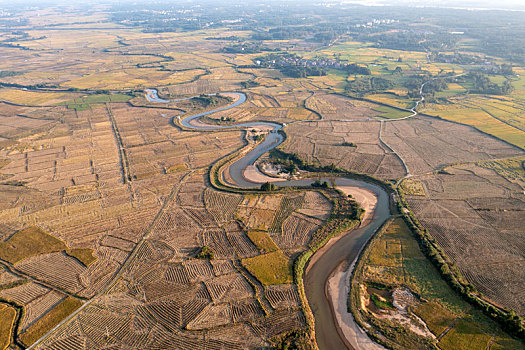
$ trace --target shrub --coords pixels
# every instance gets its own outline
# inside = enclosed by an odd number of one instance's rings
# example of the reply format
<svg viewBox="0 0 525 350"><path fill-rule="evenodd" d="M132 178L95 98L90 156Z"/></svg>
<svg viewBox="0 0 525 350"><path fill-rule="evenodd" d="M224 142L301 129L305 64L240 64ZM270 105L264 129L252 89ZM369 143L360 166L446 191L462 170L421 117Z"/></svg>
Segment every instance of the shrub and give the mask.
<svg viewBox="0 0 525 350"><path fill-rule="evenodd" d="M202 250L197 254L196 258L201 259L207 259L211 260L214 259L214 255L213 251L210 247L206 246L204 246L200 249Z"/></svg>

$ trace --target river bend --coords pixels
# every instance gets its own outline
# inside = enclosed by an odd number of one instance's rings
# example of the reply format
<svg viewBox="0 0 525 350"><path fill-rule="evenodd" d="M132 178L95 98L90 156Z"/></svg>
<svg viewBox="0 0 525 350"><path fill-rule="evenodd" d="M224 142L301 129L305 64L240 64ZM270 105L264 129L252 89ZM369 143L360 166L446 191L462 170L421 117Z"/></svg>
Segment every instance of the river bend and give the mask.
<svg viewBox="0 0 525 350"><path fill-rule="evenodd" d="M305 270L304 283L307 298L315 318L316 341L320 350L353 348L342 335L334 315L331 303L327 297L326 288L327 282L334 269L342 264L349 265L357 259L359 253L369 239L390 216L388 194L380 186L363 181L342 177L324 178L320 181L328 181L339 186L355 186L369 190L377 196L377 204L371 220L365 225L337 238L337 244L328 244L325 248L318 251L311 259ZM199 130L215 130L261 126L272 129L265 139L252 150L229 166L230 177L237 186L245 188L255 188L261 185L245 178L243 172L248 166L253 165L260 156L284 142L284 136L278 132L283 126L282 124L267 122L253 122L236 124L231 126L219 126L197 123L198 119L207 115L237 107L246 101L246 95L238 92L228 94L236 95L237 99L233 104L213 110L204 112L181 119L181 123L184 127ZM309 179L301 180L279 181L277 185L285 187L310 185L314 181ZM176 100L171 101L158 98L156 89L148 89L145 94L149 102L168 103Z"/></svg>

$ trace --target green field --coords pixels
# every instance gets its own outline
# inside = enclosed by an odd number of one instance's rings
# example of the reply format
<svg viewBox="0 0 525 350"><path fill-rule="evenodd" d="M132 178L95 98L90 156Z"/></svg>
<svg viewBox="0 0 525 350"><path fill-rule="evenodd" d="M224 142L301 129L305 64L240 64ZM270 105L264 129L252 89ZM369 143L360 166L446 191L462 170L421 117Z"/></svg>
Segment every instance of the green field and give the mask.
<svg viewBox="0 0 525 350"><path fill-rule="evenodd" d="M412 114L411 112L404 111L396 109L391 107L385 106L379 106L374 108L374 110L381 113L380 116L381 117L389 119L397 119L406 117Z"/></svg>
<svg viewBox="0 0 525 350"><path fill-rule="evenodd" d="M250 239L257 247L263 254L273 252L279 249L266 231L260 231L250 230L247 234Z"/></svg>
<svg viewBox="0 0 525 350"><path fill-rule="evenodd" d="M456 294L441 277L439 273L432 264L428 261L420 250L417 242L402 219L398 218L393 221L378 237L374 239L365 254L365 259L361 274L361 281L367 281L392 287L399 286L407 286L422 299L412 311L424 321L429 329L440 340L436 343L440 349L448 350L497 348L512 349L524 349L524 344L502 332L500 327L486 316L471 306ZM401 326L393 327L376 319L377 324L383 331L392 332L389 337L398 341L402 341L405 349L419 349L419 344L412 342L410 337L401 336L408 331Z"/></svg>
<svg viewBox="0 0 525 350"><path fill-rule="evenodd" d="M290 260L281 250L278 250L251 258L243 259L242 263L259 281L265 285L292 283L293 279L292 264Z"/></svg>
<svg viewBox="0 0 525 350"><path fill-rule="evenodd" d="M76 248L78 249L74 249L66 250L66 253L71 256L77 259L85 265L88 266L96 260L97 258L93 256L93 250L88 248Z"/></svg>

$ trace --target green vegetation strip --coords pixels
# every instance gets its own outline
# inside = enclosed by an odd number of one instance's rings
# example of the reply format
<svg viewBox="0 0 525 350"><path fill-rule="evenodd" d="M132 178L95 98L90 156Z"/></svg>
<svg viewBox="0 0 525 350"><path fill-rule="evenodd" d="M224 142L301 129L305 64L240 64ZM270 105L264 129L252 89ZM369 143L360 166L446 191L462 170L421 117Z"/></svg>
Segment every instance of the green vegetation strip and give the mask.
<svg viewBox="0 0 525 350"><path fill-rule="evenodd" d="M505 331L521 339L525 339L525 320L516 314L514 310L501 309L482 299L475 287L462 276L458 269L449 257L445 253L428 231L419 222L409 207L404 197L403 189L399 186L398 191L398 209L407 225L417 239L421 249L424 254L434 265L438 270L443 278L453 290L460 294L464 300L477 307L481 310L488 316L499 323Z"/></svg>
<svg viewBox="0 0 525 350"><path fill-rule="evenodd" d="M475 288L462 277L451 261L430 235L419 223L405 201L402 188L398 188L398 209L410 229L416 236L424 254L438 269L443 277L463 298L479 308L490 317L499 322L505 330L514 335L523 338L524 330L522 318L518 316L512 311L502 310L472 294ZM312 255L333 237L356 226L360 221L334 221L333 215L315 234L308 250L302 253L296 260L294 264L294 281L297 285L302 305L311 334L312 339L315 339L314 317L306 298L303 279L304 268ZM293 163L299 168L312 172L317 176L324 174L360 179L380 186L390 193L395 191L393 184L373 177L369 175L349 172L333 165L325 166L319 166L305 162L295 154L290 154L279 149L275 149L270 152L271 157L286 164ZM222 183L222 171L229 165L244 155L242 151L224 158L213 165L210 171L210 179L213 185L218 189L240 193L248 193L261 192L257 189L247 190L228 186ZM377 335L371 334L378 342L383 342ZM335 204L332 214L337 213Z"/></svg>
<svg viewBox="0 0 525 350"><path fill-rule="evenodd" d="M311 256L332 238L356 227L360 224L363 211L356 202L350 200L339 191L327 188L320 191L331 201L332 211L328 220L315 232L307 250L297 257L293 265L293 278L298 290L308 329L308 335L302 332L286 334L275 341L278 346L285 346L299 342L305 346L300 348L315 348L315 321L305 293L303 276L305 267ZM244 189L224 184L222 174L225 169L251 149L250 144L239 151L231 153L211 166L209 173L210 182L215 189L237 193L264 193L257 189ZM366 175L350 173L332 166L326 169L337 172L343 176L354 177L378 184L392 192L392 185ZM272 250L266 256L281 252L273 251L274 247L260 234L255 231L250 231L249 236L259 249ZM273 149L282 157L292 157L294 161L312 171L327 170L311 165L307 165L295 155L289 155L284 152ZM253 274L254 268L260 267L260 260L251 265ZM270 276L266 282L271 282L276 280L275 276ZM312 186L307 188L297 188L296 190L312 190ZM275 191L292 190L280 188ZM253 262L249 261L248 265Z"/></svg>
<svg viewBox="0 0 525 350"><path fill-rule="evenodd" d="M352 287L348 302L348 306L358 324L377 342L391 349L425 349L438 347L444 350L452 350L460 348L471 349L499 348L512 349L523 349L523 344L506 333L493 321L476 308L472 307L442 279L440 273L423 254L415 237L402 218L399 216L387 222L366 247L354 269L351 281ZM390 303L391 299L384 296L399 286L407 287L415 294L417 302L408 309L409 317L418 316L438 339L434 340L409 331L409 327L372 314L375 308L397 312ZM371 304L364 309L362 298L368 294ZM361 293L365 285L367 294ZM468 330L462 325L469 324Z"/></svg>
<svg viewBox="0 0 525 350"><path fill-rule="evenodd" d="M410 210L406 201L401 187L395 189L392 184L365 174L359 174L348 172L333 165L321 167L305 162L295 154L289 154L279 149L275 149L270 152L270 156L286 164L293 161L299 168L314 172L328 172L332 175L337 175L360 179L382 186L389 194L397 190L398 196L397 209L405 221L408 227L418 240L421 249L424 254L436 267L445 281L468 302L477 307L487 315L501 324L504 330L521 339L525 339L525 321L512 310L503 310L482 299L476 292L475 287L464 278L427 230L422 227L415 216ZM295 276L302 276L304 266L314 251L308 250L297 259L295 269ZM313 317L306 301L302 279L296 281L303 304L309 314L307 318L309 322L313 322Z"/></svg>
<svg viewBox="0 0 525 350"><path fill-rule="evenodd" d="M332 205L332 211L328 220L314 233L312 241L309 245L308 249L297 258L294 265L294 281L297 285L299 294L309 329L311 330L312 338L315 339L315 320L311 309L308 303L304 286L304 268L313 254L323 246L332 238L344 232L359 226L362 214L362 210L356 203L345 198L337 198L341 193L334 191L331 195L338 195L330 198Z"/></svg>
<svg viewBox="0 0 525 350"><path fill-rule="evenodd" d="M10 328L10 333L4 333L4 328L8 326L3 323L8 322L10 314L6 312L0 319L0 335L8 337L8 347L10 346L13 348L24 348L23 344L19 343L18 335L20 327L20 324L25 315L25 311L22 305L21 305L16 302L0 297L0 303L14 310L15 310L15 316L12 322L12 326ZM8 284L1 286L1 289L7 289L23 284L27 282L27 280L23 281L18 281Z"/></svg>

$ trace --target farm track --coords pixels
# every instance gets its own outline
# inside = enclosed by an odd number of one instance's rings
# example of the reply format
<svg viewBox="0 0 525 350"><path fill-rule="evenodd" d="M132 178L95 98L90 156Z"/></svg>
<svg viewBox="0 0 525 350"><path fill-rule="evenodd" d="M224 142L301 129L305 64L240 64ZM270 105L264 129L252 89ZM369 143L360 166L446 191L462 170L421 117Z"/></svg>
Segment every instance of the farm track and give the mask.
<svg viewBox="0 0 525 350"><path fill-rule="evenodd" d="M112 112L110 104L106 102L106 109L109 119L111 123L113 132L119 149L119 156L121 164L121 168L123 179L123 183L125 184L131 181L132 177L129 168L129 163L125 148L123 144L122 138L115 119Z"/></svg>
<svg viewBox="0 0 525 350"><path fill-rule="evenodd" d="M194 170L184 175L178 183L174 185L168 197L152 221L148 228L145 232L138 244L134 247L130 254L120 269L116 273L109 284L99 295L104 294L111 289L122 275L127 267L131 264L136 257L138 252L140 248L146 241L149 235L164 212L168 206L174 199L177 195L180 189L181 185L187 177L191 176L194 172Z"/></svg>
<svg viewBox="0 0 525 350"><path fill-rule="evenodd" d="M301 80L300 85L307 90L310 94L310 96L306 98L303 102L303 108L313 113L319 117L319 120L323 120L323 118L322 114L307 106L309 100L313 97L314 97L315 92L310 90L304 86L303 82Z"/></svg>
<svg viewBox="0 0 525 350"><path fill-rule="evenodd" d="M319 285L321 289L320 298L317 292L313 296L309 292L310 297L323 305L316 305L318 312L320 308L327 310L330 315L323 320L316 322L316 328L320 326L323 331L315 333L322 335L324 339L321 342L325 348L331 348L336 344L338 346L349 347L347 342L341 334L338 324L334 317L333 309L327 299L324 290L329 276L334 269L333 260L336 255L338 260L347 256L348 250L339 251L335 254L333 248L325 253L320 255L316 263L312 263L313 271L324 271L314 275L323 276L327 278L321 277L323 282L318 281L314 282L310 277L305 281L305 285L308 285L308 290L312 289L315 285ZM353 255L358 256L354 253L360 250L367 240L375 231L375 226L380 222L380 219L372 220L373 225L367 225L358 229L359 234L353 235L343 235L347 242L349 236L352 242L350 246ZM267 300L261 297L263 294L257 283L253 283L252 278L243 274L244 277L249 279L256 291L257 299L266 313L270 309ZM183 119L181 122L183 126L199 130L199 127L191 125L191 121L197 119L201 116L213 113L215 111L210 111L205 113ZM417 105L425 99L422 95L420 100L411 110L412 114L400 119L402 120L414 117L419 113L416 110ZM254 185L249 182L244 181L236 184L242 187L249 183L251 188ZM393 153L398 154L389 145L382 141ZM403 158L402 161L407 171L407 176L411 175L410 174ZM281 142L273 143L271 148L277 147ZM381 134L383 121L382 120L380 132ZM422 92L424 86L423 84L420 90ZM206 126L207 129L214 126ZM340 340L335 341L334 337ZM269 136L273 135L270 132ZM239 272L243 273L240 269ZM322 118L322 115L318 115ZM237 172L239 169L235 169ZM327 254L329 252L332 254ZM236 263L238 269L239 267Z"/></svg>
<svg viewBox="0 0 525 350"><path fill-rule="evenodd" d="M402 163L405 169L406 174L404 178L403 179L412 176L407 165L405 160L396 152L394 150L382 137L383 130L384 126L384 120L380 120L380 125L378 137L379 141L398 157ZM402 180L402 178L398 183L399 184Z"/></svg>
<svg viewBox="0 0 525 350"><path fill-rule="evenodd" d="M364 98L359 98L343 95L336 93L336 95L340 95L348 98L360 100L392 108L398 110L400 110L413 113L402 118L388 119L383 119L379 120L380 125L378 137L379 141L389 150L399 158L402 163L405 170L405 176L399 179L396 184L396 188L405 179L413 176L409 169L405 159L388 144L383 138L383 134L384 124L392 122L401 121L413 118L421 114L417 110L418 106L425 101L423 89L426 84L439 78L434 78L424 82L419 89L420 98L411 109L401 108L397 106ZM342 122L361 122L364 120L354 119L330 119L331 122L337 121ZM447 79L459 77L465 75L465 73L461 73L453 76L447 77ZM372 119L365 119L364 122L377 121ZM320 116L321 120L324 120L322 114L315 112ZM306 122L316 122L314 121L298 121L295 123ZM301 81L301 86L304 86Z"/></svg>

